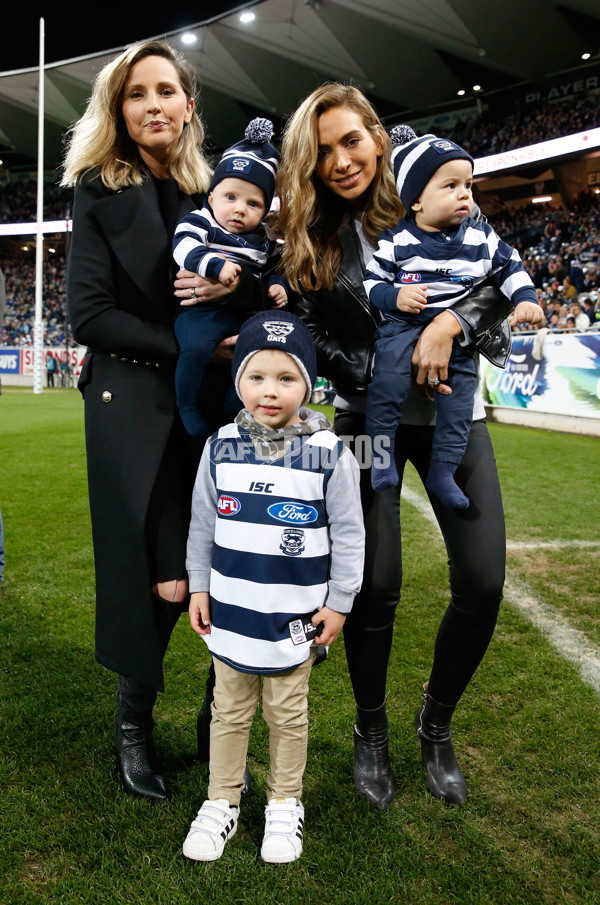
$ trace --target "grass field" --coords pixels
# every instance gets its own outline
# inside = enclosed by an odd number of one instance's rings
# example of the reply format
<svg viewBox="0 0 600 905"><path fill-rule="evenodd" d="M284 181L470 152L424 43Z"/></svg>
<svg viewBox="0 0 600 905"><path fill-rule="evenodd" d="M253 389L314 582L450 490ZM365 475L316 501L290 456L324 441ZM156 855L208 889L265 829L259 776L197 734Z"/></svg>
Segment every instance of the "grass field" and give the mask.
<svg viewBox="0 0 600 905"><path fill-rule="evenodd" d="M83 442L82 404L77 391L51 390L35 396L31 391L6 387L0 401L0 506L4 520L7 564L0 613L0 900L10 905L67 903L71 905L159 905L331 903L335 905L476 905L533 905L600 902L600 603L598 587L600 552L600 447L597 439L491 424L504 494L509 543L509 572L498 632L455 717L455 745L470 791L464 808L449 807L427 795L412 720L431 659L433 638L447 601L447 571L444 550L417 478L410 474L401 510L405 535L405 585L398 613L389 684L391 752L398 794L387 812L372 811L354 790L352 778L352 700L341 639L311 678L311 725L305 787L306 827L304 855L292 866L264 865L260 859L268 739L261 718L256 720L248 756L256 787L243 804L238 833L221 860L209 866L185 861L180 846L206 790L207 766L195 762L194 723L208 662L203 643L181 619L166 658L167 692L157 706L157 743L173 794L171 801L154 805L122 795L114 765L110 731L114 708L114 676L96 664L93 655L93 570Z"/></svg>

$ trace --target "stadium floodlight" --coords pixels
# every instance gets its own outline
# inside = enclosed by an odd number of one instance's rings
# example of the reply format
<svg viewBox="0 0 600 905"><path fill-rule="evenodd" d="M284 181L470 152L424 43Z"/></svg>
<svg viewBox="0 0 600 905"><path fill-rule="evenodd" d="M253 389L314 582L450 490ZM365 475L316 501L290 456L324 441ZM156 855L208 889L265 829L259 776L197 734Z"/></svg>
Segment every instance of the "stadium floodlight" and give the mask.
<svg viewBox="0 0 600 905"><path fill-rule="evenodd" d="M254 21L256 17L254 13L250 11L246 11L241 14L239 18L239 21L244 24L248 24Z"/></svg>

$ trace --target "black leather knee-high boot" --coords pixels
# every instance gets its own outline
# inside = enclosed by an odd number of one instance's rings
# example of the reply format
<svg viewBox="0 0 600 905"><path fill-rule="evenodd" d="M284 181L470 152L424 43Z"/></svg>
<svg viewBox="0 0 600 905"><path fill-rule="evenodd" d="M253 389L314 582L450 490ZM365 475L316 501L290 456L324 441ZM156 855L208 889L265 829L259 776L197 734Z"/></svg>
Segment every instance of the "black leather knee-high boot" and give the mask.
<svg viewBox="0 0 600 905"><path fill-rule="evenodd" d="M129 678L119 675L118 680L117 698L118 710L113 729L113 736L118 767L122 778L124 789L128 794L154 800L162 800L169 796L154 747L152 735L154 725L152 711L157 695L155 690Z"/></svg>
<svg viewBox="0 0 600 905"><path fill-rule="evenodd" d="M416 713L415 720L415 728L420 744L423 762L427 772L427 789L435 796L453 804L464 804L467 793L465 780L456 759L451 739L453 734L449 725L456 705L445 705L438 702L430 696L425 685L423 703Z"/></svg>
<svg viewBox="0 0 600 905"><path fill-rule="evenodd" d="M389 758L388 735L388 723L385 703L372 711L357 707L356 718L354 729L354 774L356 787L371 805L385 810L390 806L394 792L394 782Z"/></svg>
<svg viewBox="0 0 600 905"><path fill-rule="evenodd" d="M152 738L154 723L152 712L158 694L155 690L133 679L119 675L117 693L118 710L113 729L113 735L118 767L122 778L124 789L129 794L154 800L168 798L168 791ZM177 603L163 599L157 594L153 594L153 605L161 658L165 655L171 635L181 613L187 609L187 602Z"/></svg>

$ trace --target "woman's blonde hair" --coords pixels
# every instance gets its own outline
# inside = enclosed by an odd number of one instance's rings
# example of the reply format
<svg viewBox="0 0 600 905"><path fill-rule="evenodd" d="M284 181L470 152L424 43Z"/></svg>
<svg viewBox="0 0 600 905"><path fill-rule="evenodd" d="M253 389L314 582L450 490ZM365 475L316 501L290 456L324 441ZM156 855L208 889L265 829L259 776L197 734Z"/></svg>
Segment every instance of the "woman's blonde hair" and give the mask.
<svg viewBox="0 0 600 905"><path fill-rule="evenodd" d="M148 175L140 156L136 144L129 136L122 112L123 95L131 70L136 63L149 56L163 57L174 66L182 88L188 100L196 100L196 74L194 68L176 51L163 41L148 41L131 46L104 67L96 77L86 109L81 117L68 133L68 144L63 166L64 174L60 184L71 187L87 171L99 166L103 182L114 191L133 185L140 185ZM210 181L211 171L202 149L205 132L195 107L190 122L184 126L182 133L171 152L167 167L170 174L186 194L207 191Z"/></svg>
<svg viewBox="0 0 600 905"><path fill-rule="evenodd" d="M383 230L396 224L404 213L396 188L390 164L391 142L375 110L360 90L353 86L340 83L326 83L314 91L299 106L286 125L282 143L282 159L277 180L277 189L280 200L279 226L284 237L283 264L286 277L295 291L333 287L341 262L341 249L337 231L348 211L348 204L323 185L316 172L318 156L318 117L332 108L347 107L360 115L367 130L383 152L377 161L376 173L369 188L362 215L362 227L367 238L374 244Z"/></svg>

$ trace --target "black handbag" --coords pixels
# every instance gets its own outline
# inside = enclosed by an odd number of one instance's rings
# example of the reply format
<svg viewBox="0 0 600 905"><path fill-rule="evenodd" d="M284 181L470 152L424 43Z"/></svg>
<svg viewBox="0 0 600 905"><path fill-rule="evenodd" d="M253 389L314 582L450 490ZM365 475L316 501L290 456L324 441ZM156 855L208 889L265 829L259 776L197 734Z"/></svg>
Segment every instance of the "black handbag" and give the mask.
<svg viewBox="0 0 600 905"><path fill-rule="evenodd" d="M489 278L480 284L477 288L454 305L452 310L463 318L471 330L475 349L497 367L504 369L512 350L512 339L508 319L513 310L512 303Z"/></svg>

